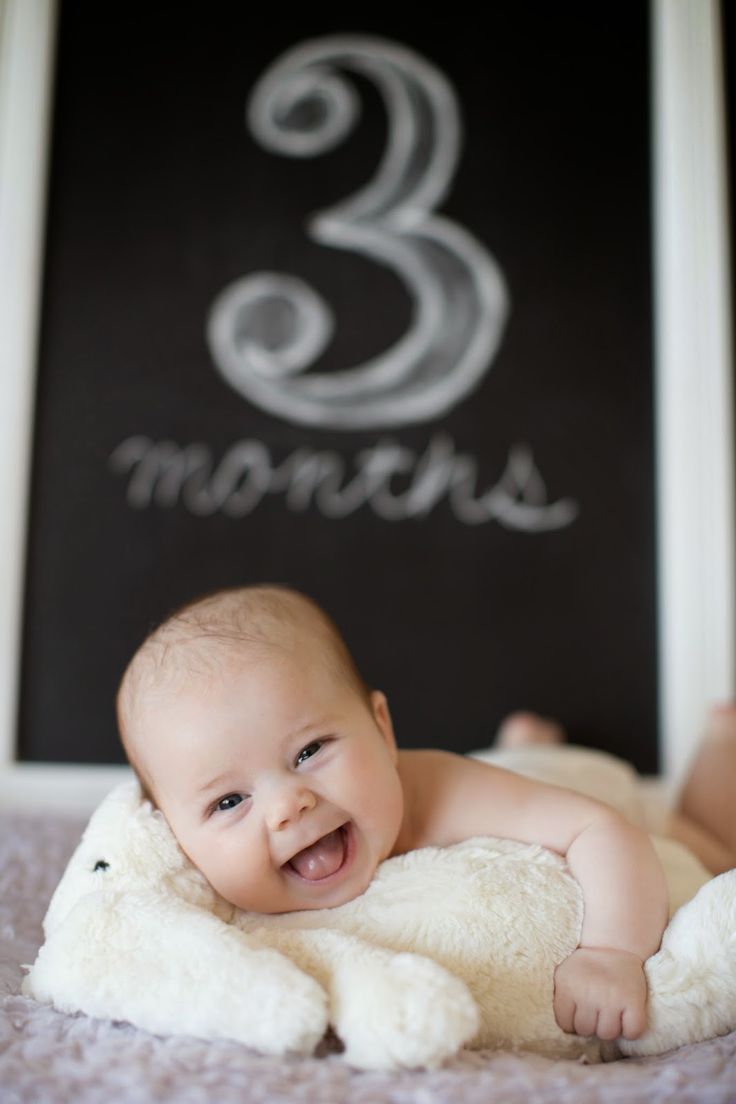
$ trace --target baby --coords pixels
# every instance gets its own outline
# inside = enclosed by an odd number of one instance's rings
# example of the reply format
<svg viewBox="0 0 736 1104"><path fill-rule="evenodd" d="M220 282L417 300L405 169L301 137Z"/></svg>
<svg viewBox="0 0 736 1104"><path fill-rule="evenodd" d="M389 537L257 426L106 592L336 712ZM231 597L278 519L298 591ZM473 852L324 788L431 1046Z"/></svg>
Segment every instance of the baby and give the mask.
<svg viewBox="0 0 736 1104"><path fill-rule="evenodd" d="M126 669L117 697L118 719L124 747L147 795L163 813L184 852L225 899L241 909L267 914L339 906L364 892L383 859L425 846L445 846L483 834L543 845L565 856L584 896L584 919L579 947L555 970L555 1017L563 1030L602 1039L637 1038L646 1027L645 959L657 950L669 914L664 876L647 834L608 806L571 791L534 781L487 763L440 750L398 750L385 694L366 687L339 632L323 611L301 594L282 587L256 586L222 591L188 604L148 636ZM727 866L736 847L736 826L731 840L723 836L713 844ZM704 827L693 830L711 840Z"/></svg>

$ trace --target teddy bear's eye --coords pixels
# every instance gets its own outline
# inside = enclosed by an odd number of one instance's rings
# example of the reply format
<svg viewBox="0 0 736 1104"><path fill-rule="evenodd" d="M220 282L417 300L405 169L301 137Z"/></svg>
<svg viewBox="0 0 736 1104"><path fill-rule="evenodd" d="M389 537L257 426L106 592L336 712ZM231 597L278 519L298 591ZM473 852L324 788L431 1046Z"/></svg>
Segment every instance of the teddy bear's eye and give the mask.
<svg viewBox="0 0 736 1104"><path fill-rule="evenodd" d="M107 870L109 867L109 863L106 861L101 859L96 862L94 868L94 872Z"/></svg>

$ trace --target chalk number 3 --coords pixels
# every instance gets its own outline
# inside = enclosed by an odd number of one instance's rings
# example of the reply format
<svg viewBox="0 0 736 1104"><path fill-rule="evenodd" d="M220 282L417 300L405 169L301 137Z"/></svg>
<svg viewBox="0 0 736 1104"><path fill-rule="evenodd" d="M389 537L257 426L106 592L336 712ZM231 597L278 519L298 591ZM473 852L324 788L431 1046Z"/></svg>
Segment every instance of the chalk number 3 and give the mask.
<svg viewBox="0 0 736 1104"><path fill-rule="evenodd" d="M337 429L363 429L421 422L441 416L472 391L489 368L499 346L509 307L504 279L494 259L465 229L433 212L448 193L461 148L461 125L455 93L442 73L408 48L376 38L340 35L308 41L282 55L257 82L247 107L250 131L263 146L281 154L305 158L328 152L349 134L360 112L356 92L340 70L352 70L372 80L382 96L388 116L386 147L374 177L359 192L311 218L307 231L320 244L361 253L398 274L412 299L410 328L395 345L363 364L331 373L307 372L330 341L334 319L327 303L299 277L260 271L237 280L221 292L210 307L206 336L218 371L239 394L266 411L296 424ZM372 325L367 303L364 324Z"/></svg>

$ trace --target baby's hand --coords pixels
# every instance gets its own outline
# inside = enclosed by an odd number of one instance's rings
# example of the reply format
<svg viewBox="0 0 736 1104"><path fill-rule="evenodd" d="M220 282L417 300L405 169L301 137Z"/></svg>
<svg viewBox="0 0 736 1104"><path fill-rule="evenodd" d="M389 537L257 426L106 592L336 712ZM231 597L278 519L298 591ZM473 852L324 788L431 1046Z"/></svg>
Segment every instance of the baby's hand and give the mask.
<svg viewBox="0 0 736 1104"><path fill-rule="evenodd" d="M579 947L555 969L554 1008L556 1021L563 1031L584 1036L596 1036L602 1040L614 1040L622 1035L627 1039L637 1039L646 1029L647 986L642 960L632 952L606 947Z"/></svg>

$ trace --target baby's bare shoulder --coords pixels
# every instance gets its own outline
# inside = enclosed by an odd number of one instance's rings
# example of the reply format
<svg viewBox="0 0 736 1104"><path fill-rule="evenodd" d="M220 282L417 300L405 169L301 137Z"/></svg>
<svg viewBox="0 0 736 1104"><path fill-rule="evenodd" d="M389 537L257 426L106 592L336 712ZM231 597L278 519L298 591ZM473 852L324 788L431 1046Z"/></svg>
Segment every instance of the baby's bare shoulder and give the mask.
<svg viewBox="0 0 736 1104"><path fill-rule="evenodd" d="M496 821L489 813L500 797L513 782L513 777L506 771L452 752L432 749L403 750L399 754L399 770L402 780L409 824L413 825L411 847L445 846L475 834L491 833Z"/></svg>
<svg viewBox="0 0 736 1104"><path fill-rule="evenodd" d="M455 753L438 749L401 749L398 753L400 770L409 774L426 774L430 775L441 770L443 766L453 765L457 759L462 761L463 757Z"/></svg>
<svg viewBox="0 0 736 1104"><path fill-rule="evenodd" d="M455 786L459 779L482 779L484 784L502 785L507 784L514 777L511 772L471 757L440 749L407 749L399 751L399 771L407 783L415 782L421 780L422 784L433 784L440 787Z"/></svg>

